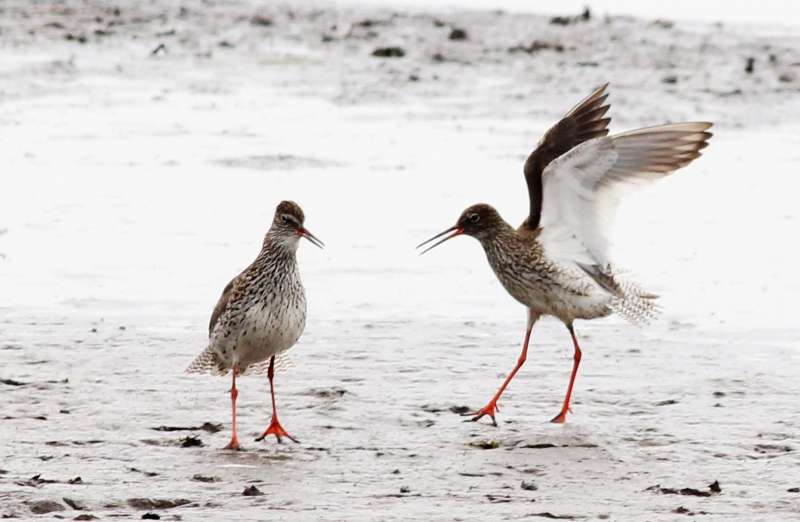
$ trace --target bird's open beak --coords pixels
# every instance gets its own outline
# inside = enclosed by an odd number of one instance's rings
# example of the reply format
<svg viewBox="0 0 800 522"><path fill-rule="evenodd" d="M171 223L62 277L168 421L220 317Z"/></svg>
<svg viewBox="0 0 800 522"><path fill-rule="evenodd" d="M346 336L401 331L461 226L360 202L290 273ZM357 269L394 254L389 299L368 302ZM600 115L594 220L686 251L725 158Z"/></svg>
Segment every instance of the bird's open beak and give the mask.
<svg viewBox="0 0 800 522"><path fill-rule="evenodd" d="M297 234L309 240L313 244L321 249L324 248L324 243L317 238L305 228L301 227L302 228L297 229Z"/></svg>
<svg viewBox="0 0 800 522"><path fill-rule="evenodd" d="M443 238L439 241L430 246L421 252L420 251L420 255L425 253L448 240L460 235L464 234L464 229L456 225L449 228L427 240L419 244L416 248L419 248L451 232L452 234Z"/></svg>

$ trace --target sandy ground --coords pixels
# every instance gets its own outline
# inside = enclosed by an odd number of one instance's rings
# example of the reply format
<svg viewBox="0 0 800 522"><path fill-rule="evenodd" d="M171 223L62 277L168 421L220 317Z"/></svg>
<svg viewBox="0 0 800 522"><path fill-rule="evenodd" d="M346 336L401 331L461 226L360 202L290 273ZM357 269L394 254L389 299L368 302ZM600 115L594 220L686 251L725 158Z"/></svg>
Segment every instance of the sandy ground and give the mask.
<svg viewBox="0 0 800 522"><path fill-rule="evenodd" d="M322 7L256 8L251 3L190 0L168 10L143 2L3 3L0 7L0 293L0 451L0 517L139 518L150 512L166 520L465 520L550 518L584 520L796 520L800 511L798 372L800 332L793 303L800 292L797 193L800 40L779 30L599 17L558 26L545 17L494 12L418 13ZM482 200L495 204L510 222L522 221L527 203L520 164L547 126L593 87L610 80L614 130L685 119L712 119L717 133L704 159L626 204L618 228L618 257L644 286L663 296L664 316L645 329L612 319L577 325L585 356L568 425L546 423L559 409L571 364L569 336L555 320L537 324L528 362L501 402L500 427L462 422L458 410L483 406L517 358L525 311L500 289L475 242L464 238L419 259L412 246L451 224L466 205ZM223 285L255 256L277 201L295 199L306 209L308 227L329 246L324 252L304 244L299 253L310 309L307 331L293 351L295 367L277 378L281 419L300 445L252 442L270 418L265 381L242 380L239 420L247 451L225 452L229 423L228 380L184 375L183 370L204 345L208 315ZM374 49L397 46L404 57L373 57ZM454 28L466 30L467 39L449 39ZM242 495L253 484L263 495Z"/></svg>

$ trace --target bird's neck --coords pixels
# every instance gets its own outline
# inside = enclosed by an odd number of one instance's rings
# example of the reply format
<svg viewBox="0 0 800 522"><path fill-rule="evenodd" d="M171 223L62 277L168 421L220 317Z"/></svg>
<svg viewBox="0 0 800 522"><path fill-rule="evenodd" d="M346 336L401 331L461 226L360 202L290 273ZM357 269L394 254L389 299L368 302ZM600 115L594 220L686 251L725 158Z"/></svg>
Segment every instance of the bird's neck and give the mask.
<svg viewBox="0 0 800 522"><path fill-rule="evenodd" d="M501 219L500 222L496 223L491 229L480 235L477 238L485 249L487 251L503 245L515 240L516 232L508 223Z"/></svg>
<svg viewBox="0 0 800 522"><path fill-rule="evenodd" d="M277 234L271 231L266 234L263 242L260 257L295 259L299 241L299 236L282 234Z"/></svg>

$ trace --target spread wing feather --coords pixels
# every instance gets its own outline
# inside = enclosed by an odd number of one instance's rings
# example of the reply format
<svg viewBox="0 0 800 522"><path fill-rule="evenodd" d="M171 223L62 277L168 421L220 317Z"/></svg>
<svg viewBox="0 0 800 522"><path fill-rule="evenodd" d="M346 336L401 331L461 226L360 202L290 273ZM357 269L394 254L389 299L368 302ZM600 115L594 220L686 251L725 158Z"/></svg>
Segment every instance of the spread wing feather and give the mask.
<svg viewBox="0 0 800 522"><path fill-rule="evenodd" d="M540 224L543 197L542 182L543 172L552 161L584 142L589 140L607 135L610 118L604 117L609 108L605 102L608 96L606 89L607 83L598 88L573 108L557 123L547 131L535 149L525 161L524 172L529 194L530 207L529 214L522 227L532 230L537 229Z"/></svg>
<svg viewBox="0 0 800 522"><path fill-rule="evenodd" d="M554 258L575 263L597 280L596 274L607 274L611 263L609 257L609 236L619 202L628 189L659 179L688 164L701 155L700 151L708 145L710 122L687 122L644 128L608 137L602 137L584 142L551 162L543 172L543 206L539 238L549 255Z"/></svg>

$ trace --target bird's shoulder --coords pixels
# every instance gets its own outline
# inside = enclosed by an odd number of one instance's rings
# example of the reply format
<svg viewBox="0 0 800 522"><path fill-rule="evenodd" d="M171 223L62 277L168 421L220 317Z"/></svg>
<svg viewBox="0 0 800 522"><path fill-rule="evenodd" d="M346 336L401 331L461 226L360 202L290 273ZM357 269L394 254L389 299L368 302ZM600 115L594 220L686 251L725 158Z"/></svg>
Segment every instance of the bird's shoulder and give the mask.
<svg viewBox="0 0 800 522"><path fill-rule="evenodd" d="M516 236L520 242L529 246L535 250L541 250L541 245L538 240L538 238L541 233L541 227L530 228L528 224L528 218L514 231Z"/></svg>
<svg viewBox="0 0 800 522"><path fill-rule="evenodd" d="M220 318L230 305L240 299L245 294L249 282L252 278L255 263L253 263L228 282L224 288L213 310L209 323L209 335L210 335Z"/></svg>
<svg viewBox="0 0 800 522"><path fill-rule="evenodd" d="M537 271L543 269L544 253L541 243L537 240L540 228L527 229L524 222L517 230L509 227L487 244L487 254L498 262L505 263L510 263L524 270Z"/></svg>
<svg viewBox="0 0 800 522"><path fill-rule="evenodd" d="M240 276L236 276L226 285L212 312L209 323L209 335L211 334L220 317L227 307L233 293L233 290L236 283Z"/></svg>

